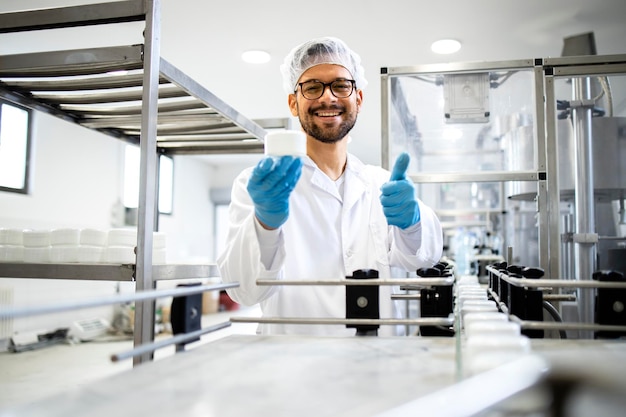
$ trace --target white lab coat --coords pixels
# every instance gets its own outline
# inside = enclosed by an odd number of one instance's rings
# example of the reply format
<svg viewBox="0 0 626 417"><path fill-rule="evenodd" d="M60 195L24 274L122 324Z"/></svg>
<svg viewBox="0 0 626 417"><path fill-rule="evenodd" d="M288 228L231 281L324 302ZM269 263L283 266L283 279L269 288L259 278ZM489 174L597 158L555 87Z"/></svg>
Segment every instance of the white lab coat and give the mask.
<svg viewBox="0 0 626 417"><path fill-rule="evenodd" d="M365 165L354 156L349 154L344 175L344 195L340 197L336 184L319 169L309 157L303 157L302 175L289 199L290 208L288 220L276 231L268 231L261 228L255 218L253 204L246 189L252 168L245 169L234 182L229 213L230 225L225 249L217 261L223 282L240 282L240 287L227 290L233 300L243 305L260 304L263 316L274 317L326 317L345 318L345 286L256 286L256 279L323 280L339 280L352 275L353 271L360 269L377 269L381 278L390 278L391 266L414 272L418 268L431 266L440 260L442 252L442 232L440 224L432 209L419 200L421 219L419 223L404 231L394 226L388 226L379 199L381 185L389 180L390 173L379 167ZM355 329L348 329L343 325L312 325L260 324L259 334L355 335ZM380 286L380 318L397 317L390 295L392 290L389 286ZM392 335L396 330L388 326L380 326L379 335ZM266 268L261 260L261 252L273 254ZM260 247L259 240L273 242L272 247Z"/></svg>

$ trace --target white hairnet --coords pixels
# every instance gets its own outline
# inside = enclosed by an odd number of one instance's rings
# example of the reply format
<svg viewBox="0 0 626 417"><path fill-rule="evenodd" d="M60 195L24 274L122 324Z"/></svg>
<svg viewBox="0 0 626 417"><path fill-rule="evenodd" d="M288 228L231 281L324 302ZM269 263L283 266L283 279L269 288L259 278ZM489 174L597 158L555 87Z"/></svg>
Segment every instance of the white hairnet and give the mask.
<svg viewBox="0 0 626 417"><path fill-rule="evenodd" d="M357 89L363 89L367 86L367 81L364 76L364 70L361 64L360 56L350 49L342 40L332 37L323 37L308 41L292 49L285 59L280 68L283 78L283 88L288 95L294 92L297 83L303 73L311 67L321 64L333 64L340 65L346 68L351 74L356 83Z"/></svg>

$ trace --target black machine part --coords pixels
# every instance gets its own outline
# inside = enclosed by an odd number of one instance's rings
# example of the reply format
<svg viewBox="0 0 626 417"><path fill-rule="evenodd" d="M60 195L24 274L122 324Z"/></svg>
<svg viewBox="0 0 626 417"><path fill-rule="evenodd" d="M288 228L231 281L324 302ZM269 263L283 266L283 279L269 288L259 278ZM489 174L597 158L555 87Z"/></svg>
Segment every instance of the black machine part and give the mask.
<svg viewBox="0 0 626 417"><path fill-rule="evenodd" d="M453 286L433 286L429 288L420 289L420 317L447 317L453 313ZM416 274L421 277L433 277L450 276L452 273L450 269L437 263L433 268L421 268L416 271ZM420 326L420 334L423 336L437 336L452 337L455 333L453 328L449 328L438 326Z"/></svg>
<svg viewBox="0 0 626 417"><path fill-rule="evenodd" d="M201 329L202 307L202 293L183 296L173 298L171 306L170 318L173 334L182 334L196 331ZM191 283L187 284L180 284L179 287L188 287L202 285L199 283ZM179 351L185 344L201 340L199 338L187 341L181 346L176 346Z"/></svg>
<svg viewBox="0 0 626 417"><path fill-rule="evenodd" d="M379 285L368 286L346 285L346 319L380 319L379 298ZM356 328L356 336L377 336L379 325L357 325L347 324L346 328ZM354 271L352 276L345 277L349 279L378 279L379 275L378 271L373 269L364 269Z"/></svg>
<svg viewBox="0 0 626 417"><path fill-rule="evenodd" d="M626 290L622 289L606 288L597 288L595 304L595 323L605 325L626 325ZM624 276L621 272L606 270L596 271L592 276L594 280L605 282L625 282ZM618 338L626 336L626 332L604 331L595 331L595 339L603 339Z"/></svg>

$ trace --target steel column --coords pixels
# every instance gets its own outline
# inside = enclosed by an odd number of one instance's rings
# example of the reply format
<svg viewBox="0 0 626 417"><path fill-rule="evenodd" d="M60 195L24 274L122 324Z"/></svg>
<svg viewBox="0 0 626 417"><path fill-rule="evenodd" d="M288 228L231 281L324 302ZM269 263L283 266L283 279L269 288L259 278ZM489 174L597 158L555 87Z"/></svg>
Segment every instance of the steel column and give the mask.
<svg viewBox="0 0 626 417"><path fill-rule="evenodd" d="M593 238L589 239L595 232L593 156L591 118L591 108L586 104L591 96L590 78L574 78L572 81L573 99L581 102L580 107L573 107L572 118L574 126L575 154L575 198L576 220L574 240L576 264L575 263L576 278L580 280L591 280L595 267L595 254L596 246ZM579 289L579 312L581 321L585 323L594 323L594 291ZM593 338L593 332L586 331L581 333L581 338Z"/></svg>
<svg viewBox="0 0 626 417"><path fill-rule="evenodd" d="M140 166L140 184L138 210L138 224L136 274L136 291L154 290L155 283L152 273L152 262L153 232L155 225L156 190L157 184L157 158L156 145L160 46L160 0L145 0L146 18L144 52L144 74L142 100L142 116L140 142L141 161ZM154 301L144 301L136 303L135 312L134 347L149 343L154 340L154 323L155 305ZM152 360L152 353L147 353L133 358L133 364L137 365Z"/></svg>

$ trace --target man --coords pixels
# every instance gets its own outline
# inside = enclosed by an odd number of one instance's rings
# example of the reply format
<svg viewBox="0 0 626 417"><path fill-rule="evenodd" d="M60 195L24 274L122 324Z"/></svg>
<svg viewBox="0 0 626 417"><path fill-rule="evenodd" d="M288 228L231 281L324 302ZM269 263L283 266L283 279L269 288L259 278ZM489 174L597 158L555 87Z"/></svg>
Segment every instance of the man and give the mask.
<svg viewBox="0 0 626 417"><path fill-rule="evenodd" d="M410 159L406 153L399 157L391 174L379 167L365 165L348 151L349 133L355 123L363 101L363 89L367 84L359 57L339 39L328 37L309 41L292 50L281 67L290 110L300 121L302 129L306 134L307 156L300 158L287 156L277 159L265 158L255 167L243 171L234 182L229 213L230 224L225 252L217 259L223 282L240 281L240 287L228 290L230 296L243 306L260 303L263 315L270 317L324 317L345 318L345 286L257 286L256 279L323 280L340 280L360 269L376 269L380 278L390 278L391 266L410 271L433 265L440 259L442 251L442 232L438 219L431 209L416 198L412 182L404 177ZM342 325L261 324L258 332L267 334L354 335L355 331ZM380 318L395 318L390 286L380 286ZM394 329L381 325L380 335L392 335Z"/></svg>

